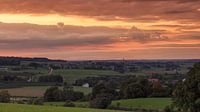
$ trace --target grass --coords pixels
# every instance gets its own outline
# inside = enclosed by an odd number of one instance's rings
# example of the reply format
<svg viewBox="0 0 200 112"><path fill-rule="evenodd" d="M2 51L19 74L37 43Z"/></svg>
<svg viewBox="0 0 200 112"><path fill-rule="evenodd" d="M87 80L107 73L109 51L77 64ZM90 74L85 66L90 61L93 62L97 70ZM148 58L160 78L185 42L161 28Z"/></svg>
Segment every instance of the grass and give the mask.
<svg viewBox="0 0 200 112"><path fill-rule="evenodd" d="M105 75L121 75L121 73L115 71L107 70L92 70L76 69L57 69L59 70L55 70L54 69L53 74L58 75L62 75L65 79L65 81L72 83L76 80L82 78L88 77L90 76L95 77ZM46 75L48 74L48 70L46 69L29 69L29 70L13 71L12 72L16 73L20 73L24 72L36 74L38 76L42 75Z"/></svg>
<svg viewBox="0 0 200 112"><path fill-rule="evenodd" d="M0 112L124 112L122 111L105 110L95 109L81 108L77 108L63 107L47 106L40 106L28 105L12 104L4 104L0 103Z"/></svg>
<svg viewBox="0 0 200 112"><path fill-rule="evenodd" d="M113 101L111 105L116 107L118 102L120 103L120 107L131 108L138 108L153 109L164 109L164 108L172 103L171 98L141 98L137 99L133 99L121 100ZM65 102L45 102L45 105L58 106L63 106ZM88 107L88 102L72 102L78 107Z"/></svg>
<svg viewBox="0 0 200 112"><path fill-rule="evenodd" d="M44 105L53 106L62 106L66 103L64 102L45 102ZM73 102L76 106L77 107L89 107L89 103L87 102L81 102L75 101L77 102Z"/></svg>
<svg viewBox="0 0 200 112"><path fill-rule="evenodd" d="M116 103L120 103L120 107L135 108L139 108L154 109L164 109L164 108L172 103L171 98L141 98L137 99L133 99L123 100L114 101L113 100L112 105L115 106L118 104Z"/></svg>
<svg viewBox="0 0 200 112"><path fill-rule="evenodd" d="M42 97L46 90L46 89L50 87L51 86L32 86L28 87L15 88L7 89L0 89L1 90L8 90L8 91L11 95L12 96L17 96L32 97ZM86 95L92 92L92 88L87 88L76 86L74 86L74 91L78 91L82 92Z"/></svg>
<svg viewBox="0 0 200 112"><path fill-rule="evenodd" d="M104 75L120 75L120 73L114 71L102 70L91 70L75 69L67 69L63 70L55 70L54 69L53 74L58 74L64 76L66 81L69 82L73 83L75 80L82 78L89 77L89 76L92 77L96 77Z"/></svg>

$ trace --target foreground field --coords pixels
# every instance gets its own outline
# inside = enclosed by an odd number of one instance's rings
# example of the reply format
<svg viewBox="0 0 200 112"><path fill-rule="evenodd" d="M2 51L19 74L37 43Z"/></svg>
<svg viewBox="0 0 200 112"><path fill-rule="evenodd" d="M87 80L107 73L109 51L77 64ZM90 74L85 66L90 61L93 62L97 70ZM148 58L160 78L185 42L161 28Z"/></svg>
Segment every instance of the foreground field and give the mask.
<svg viewBox="0 0 200 112"><path fill-rule="evenodd" d="M3 90L8 90L8 91L11 95L12 96L16 96L31 97L42 97L46 90L46 89L50 87L51 86L34 86L30 87L24 87L18 88L4 89L0 89L0 91ZM86 95L90 93L91 93L92 89L93 88L87 88L76 86L74 86L74 91L77 91L82 92Z"/></svg>
<svg viewBox="0 0 200 112"><path fill-rule="evenodd" d="M135 108L139 108L154 109L164 109L164 108L172 103L171 98L141 98L137 99L133 99L123 100L114 101L113 100L112 105L115 106L118 104L116 103L120 103L120 107Z"/></svg>
<svg viewBox="0 0 200 112"><path fill-rule="evenodd" d="M76 108L62 107L46 106L39 106L27 105L11 104L1 104L0 102L0 112L124 112L122 111L105 110L93 109L80 108Z"/></svg>
<svg viewBox="0 0 200 112"><path fill-rule="evenodd" d="M117 103L120 103L120 107L131 108L138 108L153 109L164 109L164 108L172 103L171 98L140 98L138 99L133 99L121 100L113 101L111 105L113 106L117 106ZM45 105L58 106L63 106L65 102L46 102ZM88 102L73 102L76 106L81 107L88 107Z"/></svg>

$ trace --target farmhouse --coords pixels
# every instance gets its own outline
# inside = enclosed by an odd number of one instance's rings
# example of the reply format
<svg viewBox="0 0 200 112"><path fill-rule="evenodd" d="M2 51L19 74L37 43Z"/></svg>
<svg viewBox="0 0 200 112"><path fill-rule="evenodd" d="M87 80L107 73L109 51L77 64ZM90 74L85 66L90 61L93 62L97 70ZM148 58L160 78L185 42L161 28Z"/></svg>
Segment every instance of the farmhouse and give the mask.
<svg viewBox="0 0 200 112"><path fill-rule="evenodd" d="M82 85L82 87L89 88L91 86L87 83L86 83Z"/></svg>

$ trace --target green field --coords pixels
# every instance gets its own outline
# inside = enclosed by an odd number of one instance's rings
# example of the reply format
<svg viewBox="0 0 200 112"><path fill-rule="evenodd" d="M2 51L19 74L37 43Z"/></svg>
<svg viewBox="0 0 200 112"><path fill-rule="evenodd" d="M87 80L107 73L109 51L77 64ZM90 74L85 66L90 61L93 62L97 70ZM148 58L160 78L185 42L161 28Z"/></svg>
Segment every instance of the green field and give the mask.
<svg viewBox="0 0 200 112"><path fill-rule="evenodd" d="M44 105L51 106L62 106L66 103L64 102L45 102ZM87 102L73 102L76 106L77 107L89 107L89 103Z"/></svg>
<svg viewBox="0 0 200 112"><path fill-rule="evenodd" d="M113 101L111 105L116 107L118 102L120 103L120 107L131 108L138 108L153 109L164 109L164 108L172 103L171 98L141 98L137 99L133 99L121 100ZM58 106L63 106L65 102L46 102L45 105ZM88 107L88 102L72 102L78 107Z"/></svg>
<svg viewBox="0 0 200 112"><path fill-rule="evenodd" d="M52 74L58 75L62 75L65 79L65 81L73 83L71 82L73 82L78 79L90 76L94 77L98 76L107 75L121 75L121 73L113 71L107 70L92 70L76 69L60 69L58 70L54 70ZM11 72L24 72L36 74L37 76L42 75L46 75L48 74L48 70L46 69L32 69L28 70L14 71L8 71Z"/></svg>
<svg viewBox="0 0 200 112"><path fill-rule="evenodd" d="M0 103L0 112L124 112L122 111L105 110L93 109L81 108L75 108L63 107L47 106L40 106L28 105L12 104L4 104Z"/></svg>
<svg viewBox="0 0 200 112"><path fill-rule="evenodd" d="M120 103L120 107L135 108L139 108L154 109L164 109L164 108L172 103L171 98L141 98L137 99L133 99L123 100L114 101L113 100L112 105L115 106L118 104L116 103Z"/></svg>
<svg viewBox="0 0 200 112"><path fill-rule="evenodd" d="M12 96L16 96L31 97L42 97L46 90L46 89L50 87L51 86L31 86L29 87L14 88L8 89L0 89L0 91L3 90L8 90L8 91L11 95ZM86 95L92 92L92 88L86 88L78 86L74 86L74 91L77 91L82 92ZM62 89L61 86L60 89Z"/></svg>

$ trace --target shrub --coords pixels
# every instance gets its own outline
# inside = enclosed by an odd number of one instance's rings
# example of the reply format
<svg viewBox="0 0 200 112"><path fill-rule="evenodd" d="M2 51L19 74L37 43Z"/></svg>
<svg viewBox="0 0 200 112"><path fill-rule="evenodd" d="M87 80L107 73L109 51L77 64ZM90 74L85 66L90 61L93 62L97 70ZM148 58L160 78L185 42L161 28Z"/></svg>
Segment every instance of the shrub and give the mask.
<svg viewBox="0 0 200 112"><path fill-rule="evenodd" d="M43 99L39 98L35 99L33 101L34 106L35 105L43 105Z"/></svg>
<svg viewBox="0 0 200 112"><path fill-rule="evenodd" d="M64 93L64 99L67 100L75 101L80 100L84 97L84 94L82 92L78 92L71 90L67 90L69 91L64 91L63 95Z"/></svg>
<svg viewBox="0 0 200 112"><path fill-rule="evenodd" d="M9 95L8 91L1 91L0 94L0 102L5 103L9 103L10 101L10 93Z"/></svg>
<svg viewBox="0 0 200 112"><path fill-rule="evenodd" d="M61 89L60 91L58 87L51 87L47 89L44 95L45 102L46 101L62 101L63 99L63 92Z"/></svg>
<svg viewBox="0 0 200 112"><path fill-rule="evenodd" d="M75 107L75 104L70 101L66 101L64 105L62 106L67 107Z"/></svg>
<svg viewBox="0 0 200 112"><path fill-rule="evenodd" d="M106 96L108 95L104 94L105 95L101 94L103 95L99 95L94 99L90 101L90 107L95 108L104 109L108 107L111 103L111 99Z"/></svg>
<svg viewBox="0 0 200 112"><path fill-rule="evenodd" d="M25 102L20 100L21 101L17 101L18 104L25 104Z"/></svg>
<svg viewBox="0 0 200 112"><path fill-rule="evenodd" d="M34 105L43 105L43 99L39 98L34 99L32 98L28 100L27 104Z"/></svg>

